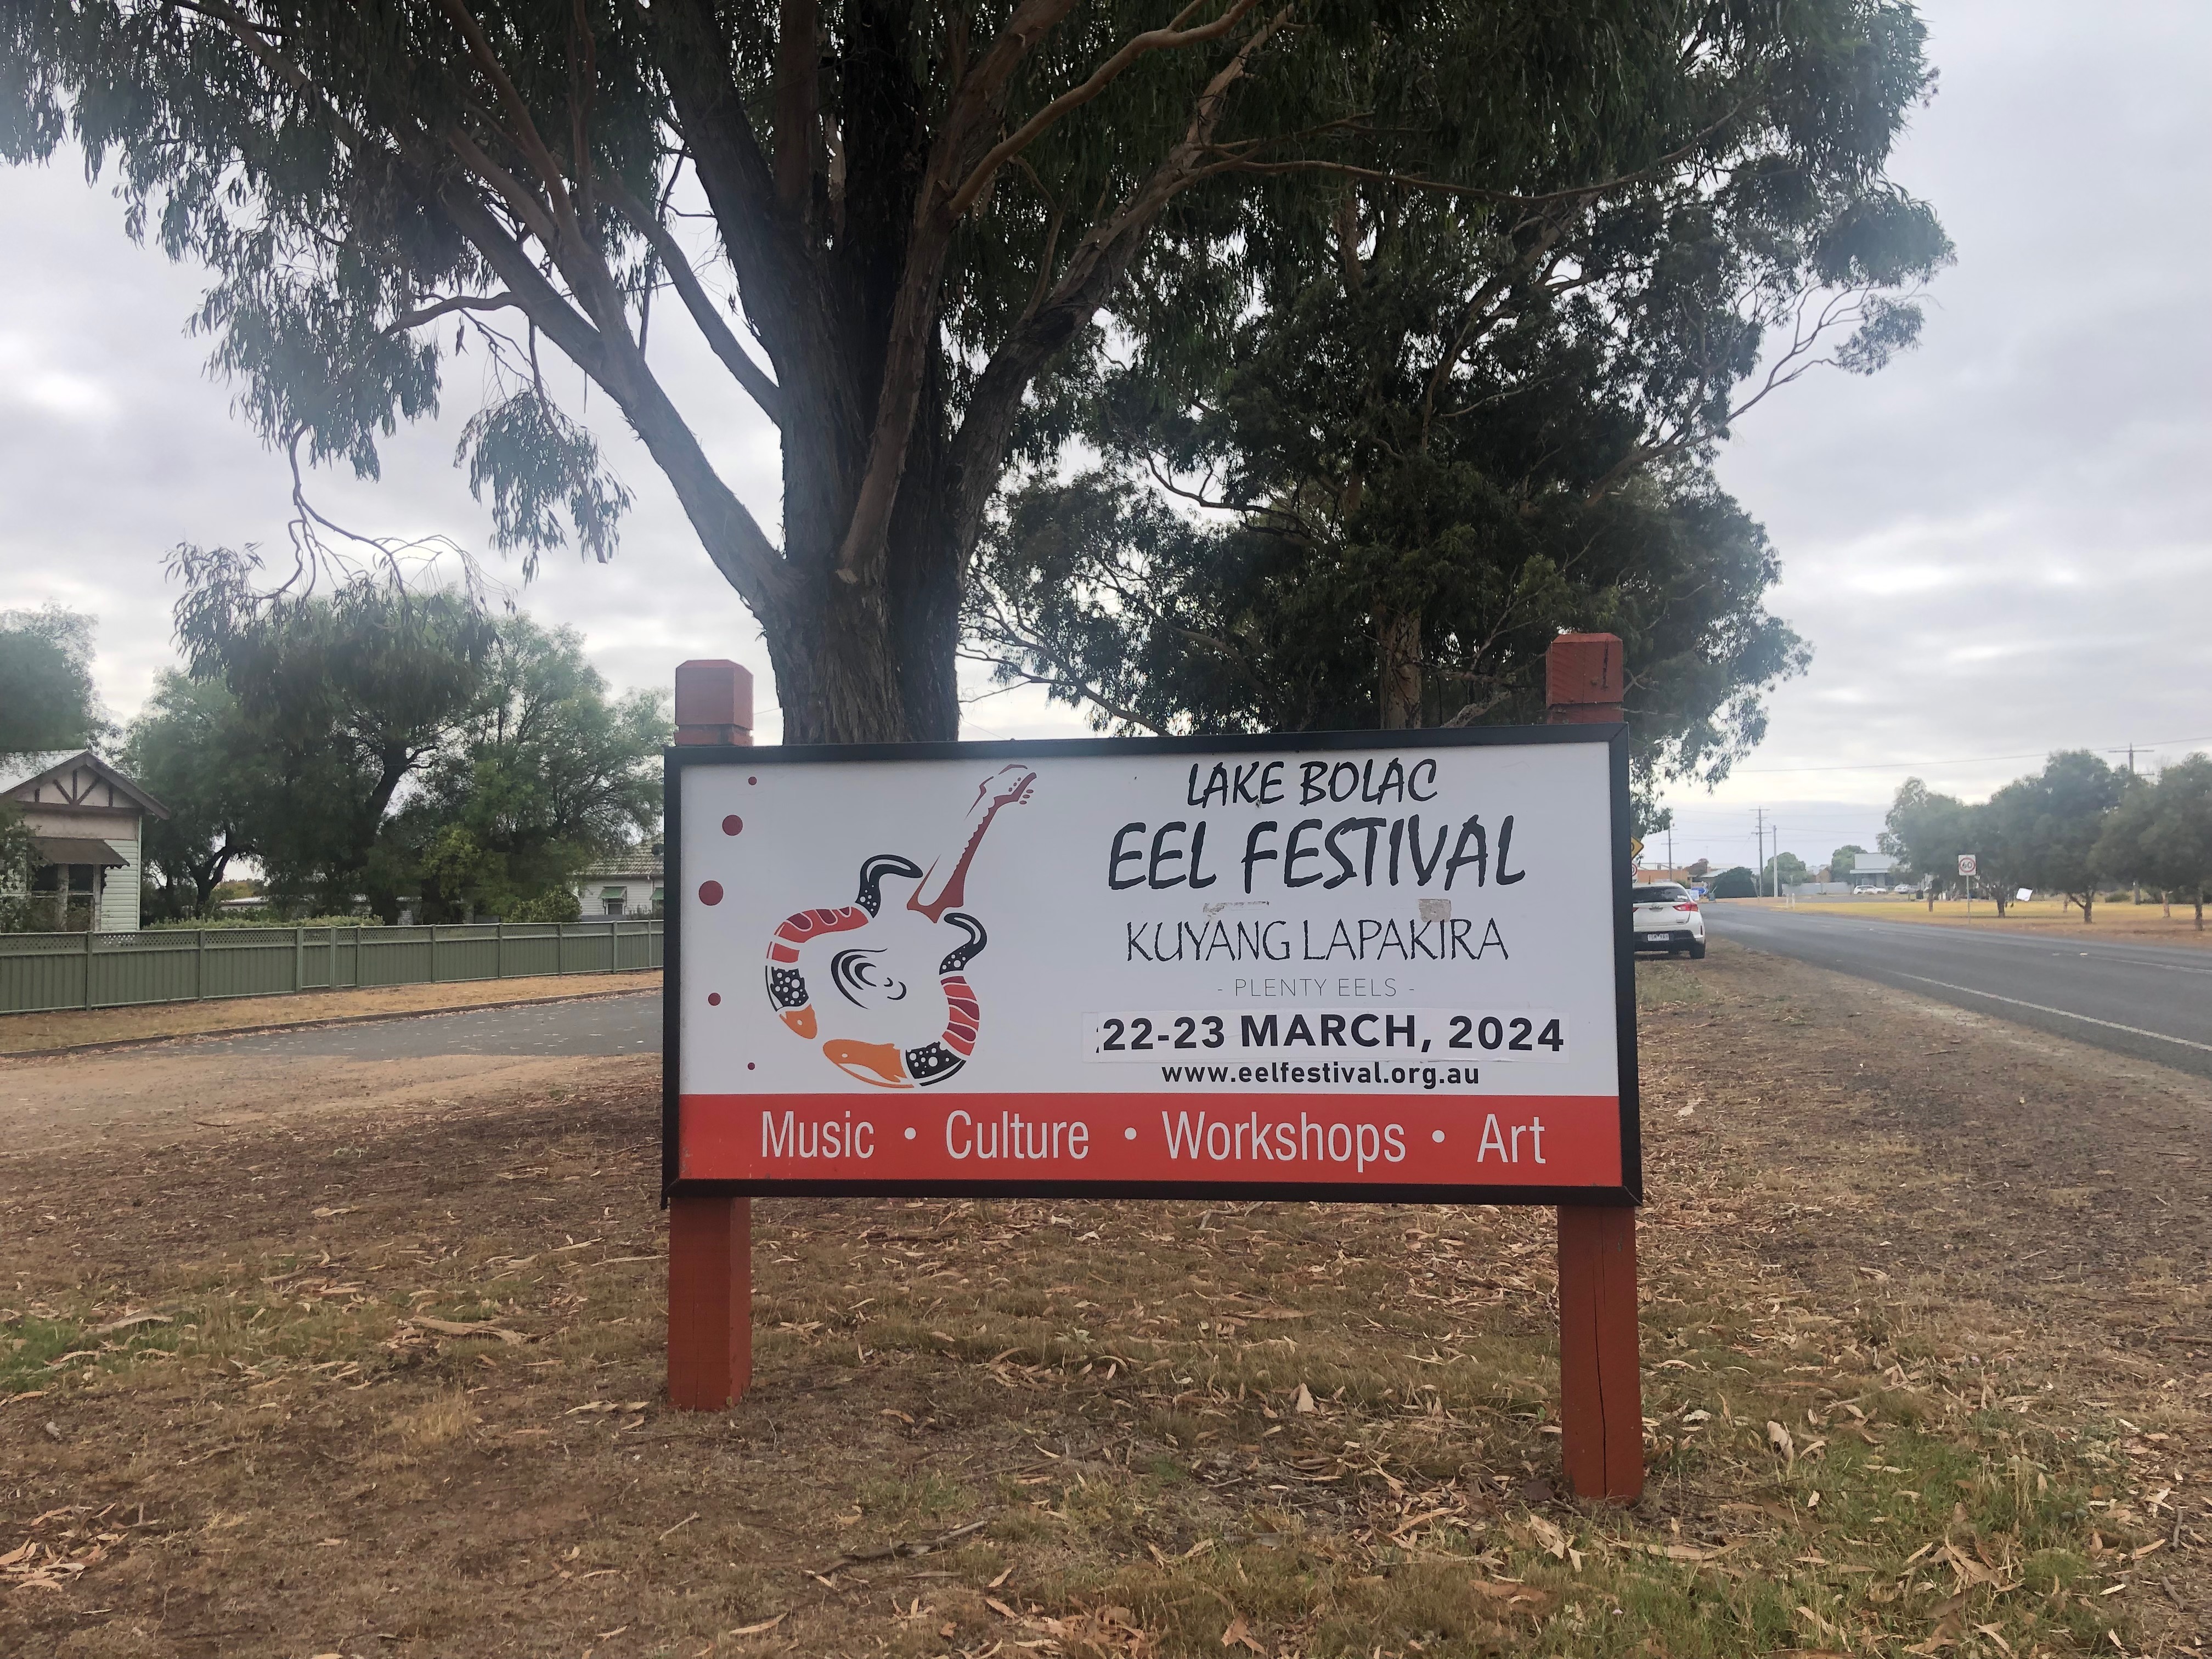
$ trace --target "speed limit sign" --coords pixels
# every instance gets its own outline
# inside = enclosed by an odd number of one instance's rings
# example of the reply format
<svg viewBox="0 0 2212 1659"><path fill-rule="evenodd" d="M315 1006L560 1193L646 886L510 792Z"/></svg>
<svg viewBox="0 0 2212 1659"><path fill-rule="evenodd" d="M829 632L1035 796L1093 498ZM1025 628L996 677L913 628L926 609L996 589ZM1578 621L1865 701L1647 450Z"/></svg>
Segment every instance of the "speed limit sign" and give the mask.
<svg viewBox="0 0 2212 1659"><path fill-rule="evenodd" d="M1962 854L1958 857L1957 865L1958 873L1961 876L1972 877L1977 874L1977 854Z"/></svg>

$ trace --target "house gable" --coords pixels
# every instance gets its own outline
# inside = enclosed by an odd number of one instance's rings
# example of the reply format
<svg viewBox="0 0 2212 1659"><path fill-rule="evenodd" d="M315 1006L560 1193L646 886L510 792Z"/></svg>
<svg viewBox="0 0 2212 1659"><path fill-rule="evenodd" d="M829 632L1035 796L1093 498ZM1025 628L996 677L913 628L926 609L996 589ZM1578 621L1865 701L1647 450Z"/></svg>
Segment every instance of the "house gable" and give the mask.
<svg viewBox="0 0 2212 1659"><path fill-rule="evenodd" d="M0 794L20 807L52 807L125 813L134 817L143 813L166 819L170 816L168 809L143 788L91 750L33 755L0 771Z"/></svg>

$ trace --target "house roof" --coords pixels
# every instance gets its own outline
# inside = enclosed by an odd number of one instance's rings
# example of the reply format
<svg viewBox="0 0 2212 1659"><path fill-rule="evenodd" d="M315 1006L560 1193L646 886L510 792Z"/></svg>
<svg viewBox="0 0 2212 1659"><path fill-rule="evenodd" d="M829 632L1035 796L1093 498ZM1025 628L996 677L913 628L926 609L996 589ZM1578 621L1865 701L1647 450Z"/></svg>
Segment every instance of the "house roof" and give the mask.
<svg viewBox="0 0 2212 1659"><path fill-rule="evenodd" d="M664 860L649 848L637 847L612 856L592 860L577 873L576 880L580 883L614 878L661 880L664 873Z"/></svg>
<svg viewBox="0 0 2212 1659"><path fill-rule="evenodd" d="M93 750L88 750L37 752L0 761L0 795L9 795L26 787L76 767L88 765L102 779L135 801L144 811L164 820L171 815L167 808L136 782Z"/></svg>

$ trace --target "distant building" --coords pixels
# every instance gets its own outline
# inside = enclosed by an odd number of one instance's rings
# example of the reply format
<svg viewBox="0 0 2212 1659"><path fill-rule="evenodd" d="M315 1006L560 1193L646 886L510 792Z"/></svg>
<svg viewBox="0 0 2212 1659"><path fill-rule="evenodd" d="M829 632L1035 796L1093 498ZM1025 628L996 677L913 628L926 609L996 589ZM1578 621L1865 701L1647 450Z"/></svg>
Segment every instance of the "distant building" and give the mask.
<svg viewBox="0 0 2212 1659"><path fill-rule="evenodd" d="M651 916L665 902L663 843L657 842L627 849L613 857L594 861L575 877L574 884L584 919Z"/></svg>
<svg viewBox="0 0 2212 1659"><path fill-rule="evenodd" d="M165 819L170 816L165 806L99 755L88 750L34 754L0 766L0 796L20 809L46 862L33 876L33 894L52 915L37 917L38 925L57 931L88 927L100 932L131 932L140 928L143 821L148 816Z"/></svg>
<svg viewBox="0 0 2212 1659"><path fill-rule="evenodd" d="M1851 885L1890 888L1899 884L1903 878L1899 860L1893 856L1875 854L1861 854L1855 855L1849 879Z"/></svg>

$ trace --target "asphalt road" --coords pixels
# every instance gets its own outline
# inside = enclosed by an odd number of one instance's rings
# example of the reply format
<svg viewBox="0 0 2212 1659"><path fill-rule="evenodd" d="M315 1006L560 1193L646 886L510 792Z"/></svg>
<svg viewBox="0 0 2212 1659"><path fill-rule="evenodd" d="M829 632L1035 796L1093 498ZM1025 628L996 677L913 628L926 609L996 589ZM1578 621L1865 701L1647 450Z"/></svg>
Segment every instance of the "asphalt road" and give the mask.
<svg viewBox="0 0 2212 1659"><path fill-rule="evenodd" d="M2212 1078L2212 951L2045 934L1979 935L1958 927L1870 920L1820 913L1747 908L1720 902L1704 908L1709 932L1718 938L1794 957L2123 1054Z"/></svg>
<svg viewBox="0 0 2212 1659"><path fill-rule="evenodd" d="M456 1055L503 1056L605 1056L659 1053L661 1036L661 1001L657 991L557 1002L432 1013L308 1029L193 1042L194 1054L378 1060L414 1060Z"/></svg>

